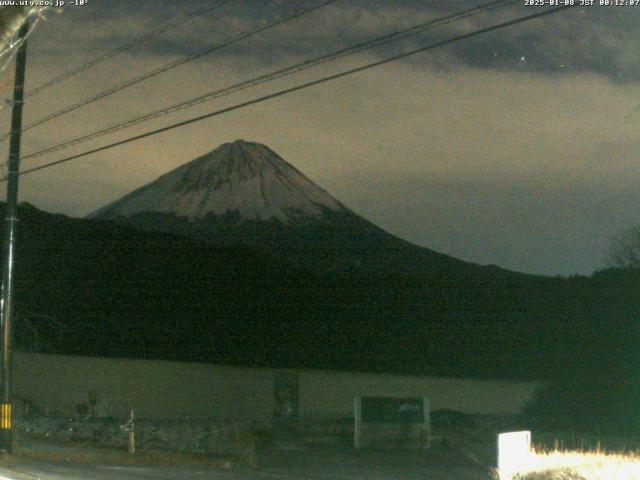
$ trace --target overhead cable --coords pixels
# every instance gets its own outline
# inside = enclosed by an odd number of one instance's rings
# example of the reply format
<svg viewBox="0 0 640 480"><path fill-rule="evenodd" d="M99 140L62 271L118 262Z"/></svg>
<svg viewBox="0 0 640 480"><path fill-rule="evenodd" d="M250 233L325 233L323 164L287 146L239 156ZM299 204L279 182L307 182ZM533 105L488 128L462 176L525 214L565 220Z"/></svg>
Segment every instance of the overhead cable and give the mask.
<svg viewBox="0 0 640 480"><path fill-rule="evenodd" d="M388 34L345 48L291 65L232 85L203 94L191 99L166 107L151 112L65 141L31 153L23 156L23 160L39 157L78 145L124 129L222 97L303 71L327 62L336 60L356 53L386 45L390 43L460 19L465 18L507 5L519 2L519 0L497 0L486 4L432 20L420 23L408 28Z"/></svg>
<svg viewBox="0 0 640 480"><path fill-rule="evenodd" d="M74 76L121 54L168 31L206 15L220 7L230 0L220 0L205 8L189 14L184 18L162 25L157 28L135 38L129 42L123 44L109 51L55 77L33 88L25 93L25 97L32 97Z"/></svg>
<svg viewBox="0 0 640 480"><path fill-rule="evenodd" d="M292 14L268 23L258 28L250 30L240 35L210 47L174 61L101 92L50 114L46 115L35 121L23 126L22 131L24 132L97 101L110 96L118 92L173 69L186 63L202 57L258 34L266 30L280 25L306 14L328 5L338 0L326 0L317 5L297 11ZM10 137L9 131L0 137L0 143Z"/></svg>
<svg viewBox="0 0 640 480"><path fill-rule="evenodd" d="M487 27L482 28L469 33L459 35L377 61L332 75L327 76L247 101L186 120L109 144L25 170L20 175L28 174L85 157L100 152L156 135L243 108L276 98L317 85L325 83L383 65L427 51L514 25L564 11L576 5L566 5L544 10Z"/></svg>

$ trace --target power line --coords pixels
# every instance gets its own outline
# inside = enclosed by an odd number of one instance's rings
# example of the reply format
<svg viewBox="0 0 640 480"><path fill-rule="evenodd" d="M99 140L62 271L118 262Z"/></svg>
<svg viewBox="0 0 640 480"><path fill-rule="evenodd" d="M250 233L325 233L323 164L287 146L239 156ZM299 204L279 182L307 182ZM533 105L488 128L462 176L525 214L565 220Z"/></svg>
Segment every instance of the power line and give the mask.
<svg viewBox="0 0 640 480"><path fill-rule="evenodd" d="M379 47L417 33L421 33L432 27L441 26L450 22L488 11L500 7L520 1L518 0L498 0L443 17L418 24L408 28L366 41L283 68L271 72L224 88L216 90L182 102L118 123L91 133L80 136L23 156L23 160L42 156L74 146L139 124L148 121L218 98L303 71L329 61L335 60L361 51Z"/></svg>
<svg viewBox="0 0 640 480"><path fill-rule="evenodd" d="M256 29L251 30L233 38L177 60L155 69L116 86L103 91L91 97L86 98L76 103L45 116L23 127L23 132L39 126L63 115L71 112L94 102L107 97L141 82L166 72L184 64L204 56L258 34L266 30L283 24L304 15L336 2L338 0L325 0L319 4L305 9L299 10L294 13L276 20L268 23ZM0 143L9 137L10 132L0 136Z"/></svg>
<svg viewBox="0 0 640 480"><path fill-rule="evenodd" d="M460 35L381 60L308 82L257 98L183 121L122 140L100 147L25 170L20 174L23 175L41 170L113 148L162 133L249 106L337 79L356 73L364 71L423 52L517 24L566 10L576 5L566 5L551 9L548 9L477 30L469 33Z"/></svg>
<svg viewBox="0 0 640 480"><path fill-rule="evenodd" d="M191 13L187 17L174 22L168 23L117 47L116 48L88 61L74 69L69 70L49 80L27 92L25 96L30 97L34 96L49 88L101 63L110 59L170 30L174 29L184 24L206 15L228 2L230 0L222 0L217 2L212 6Z"/></svg>

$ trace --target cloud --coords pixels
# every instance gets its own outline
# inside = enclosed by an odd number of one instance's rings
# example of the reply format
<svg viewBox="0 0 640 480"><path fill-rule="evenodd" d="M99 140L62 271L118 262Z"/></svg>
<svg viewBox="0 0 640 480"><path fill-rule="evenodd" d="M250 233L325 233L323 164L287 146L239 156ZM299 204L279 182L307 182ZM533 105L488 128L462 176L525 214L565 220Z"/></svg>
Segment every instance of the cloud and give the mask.
<svg viewBox="0 0 640 480"><path fill-rule="evenodd" d="M447 59L440 65L447 67L457 64L502 71L526 71L540 73L597 73L621 82L639 81L640 77L640 54L635 46L640 40L640 8L594 7L571 9L457 43L443 49ZM300 59L324 53L486 3L462 1L435 2L338 0L330 5L222 50L207 58L211 64L231 56L270 64L293 58ZM122 2L108 2L92 8L67 9L63 15L52 16L47 29L47 48L58 53L73 45L78 56L101 53L169 22L173 22L212 4L200 1L176 2L148 0L122 6ZM216 44L309 6L314 3L282 1L268 2L245 1L222 3L218 10L172 30L132 50L132 56L155 55L159 57L185 55ZM511 6L493 9L487 13L451 23L404 40L395 46L375 50L380 57L432 43L452 35L471 31L509 19L540 11L518 3Z"/></svg>
<svg viewBox="0 0 640 480"><path fill-rule="evenodd" d="M434 51L258 105L23 178L20 197L50 211L82 216L189 160L239 137L265 143L352 208L401 236L434 249L469 260L539 273L588 273L600 265L601 252L609 231L640 221L636 183L640 84L633 81L635 50L623 44L622 35L633 46L632 11L607 10L611 14L568 12L452 48ZM174 103L305 58L309 54L429 17L445 2L337 2L325 10L207 60L191 63L25 134L23 151L27 152ZM110 10L77 9L44 22L31 43L28 83L33 86L162 22L169 10L155 9L150 17L142 13L142 1L132 10L114 8L119 2L106 2ZM212 41L208 22L231 23L237 28L248 28L263 19L262 12L247 18L239 13L251 3L231 6L235 16L202 19L192 40L175 30L164 43L138 48L30 100L25 107L26 122L179 57L184 50ZM64 153L73 153L207 112L318 76L379 59L378 52L368 52L253 91L249 91L164 118ZM527 44L526 63L509 61ZM498 61L484 54L499 46ZM572 62L561 68L556 63L570 57Z"/></svg>

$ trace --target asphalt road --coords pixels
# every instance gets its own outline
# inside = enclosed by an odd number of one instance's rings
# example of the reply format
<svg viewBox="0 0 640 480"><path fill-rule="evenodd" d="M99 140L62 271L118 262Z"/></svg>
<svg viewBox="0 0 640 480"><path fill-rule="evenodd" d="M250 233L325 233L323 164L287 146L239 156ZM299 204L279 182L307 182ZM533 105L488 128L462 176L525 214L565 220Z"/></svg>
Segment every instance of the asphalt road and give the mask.
<svg viewBox="0 0 640 480"><path fill-rule="evenodd" d="M334 475L306 473L299 473L288 471L242 471L224 472L200 469L180 468L126 467L105 465L92 467L80 466L73 467L69 466L34 467L24 466L0 469L0 480L144 480L148 479L167 480L190 479L213 480L287 480L291 479L310 480L455 480L489 480L489 476L475 469L461 468L429 468L419 471L415 471L413 475L391 473L382 471L372 472L368 475L345 472L339 475Z"/></svg>
<svg viewBox="0 0 640 480"><path fill-rule="evenodd" d="M0 468L0 480L140 480L144 479L173 480L183 479L208 480L212 479L231 480L401 480L491 480L490 476L485 469L470 464L465 460L444 449L417 452L395 451L355 451L351 449L321 449L290 451L270 451L261 453L259 469L253 469L240 465L174 465L168 466L140 465L119 465L82 463L63 461L16 459L13 464Z"/></svg>

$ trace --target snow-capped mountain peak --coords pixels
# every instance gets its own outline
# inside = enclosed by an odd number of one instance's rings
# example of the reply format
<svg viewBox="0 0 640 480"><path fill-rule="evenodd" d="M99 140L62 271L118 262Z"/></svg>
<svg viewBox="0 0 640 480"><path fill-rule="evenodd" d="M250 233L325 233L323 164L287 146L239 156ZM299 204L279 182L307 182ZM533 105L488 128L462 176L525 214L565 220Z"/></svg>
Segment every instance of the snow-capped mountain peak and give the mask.
<svg viewBox="0 0 640 480"><path fill-rule="evenodd" d="M126 217L140 213L153 212L170 214L191 219L201 219L210 214L218 216L236 212L242 220L279 220L284 223L298 217L322 217L325 211L342 211L346 209L341 203L265 145L240 140L230 143L225 143L215 150L175 169L113 203L93 213L90 217L107 219L122 216Z"/></svg>

